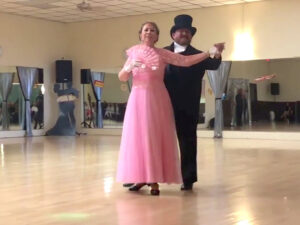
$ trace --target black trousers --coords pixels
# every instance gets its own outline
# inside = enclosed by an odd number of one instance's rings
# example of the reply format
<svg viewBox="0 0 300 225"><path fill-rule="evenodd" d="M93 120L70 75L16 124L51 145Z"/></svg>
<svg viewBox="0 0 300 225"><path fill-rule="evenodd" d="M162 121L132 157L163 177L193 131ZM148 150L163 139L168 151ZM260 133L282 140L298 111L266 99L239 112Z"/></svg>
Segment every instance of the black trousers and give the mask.
<svg viewBox="0 0 300 225"><path fill-rule="evenodd" d="M236 112L236 125L238 126L242 126L242 118L243 110L242 109L237 107Z"/></svg>
<svg viewBox="0 0 300 225"><path fill-rule="evenodd" d="M193 183L197 181L197 137L196 133L197 129L198 115L193 114L189 114L188 112L181 110L175 110L174 112L175 116L175 120L178 139L179 142L181 163L181 170L184 184L189 184Z"/></svg>

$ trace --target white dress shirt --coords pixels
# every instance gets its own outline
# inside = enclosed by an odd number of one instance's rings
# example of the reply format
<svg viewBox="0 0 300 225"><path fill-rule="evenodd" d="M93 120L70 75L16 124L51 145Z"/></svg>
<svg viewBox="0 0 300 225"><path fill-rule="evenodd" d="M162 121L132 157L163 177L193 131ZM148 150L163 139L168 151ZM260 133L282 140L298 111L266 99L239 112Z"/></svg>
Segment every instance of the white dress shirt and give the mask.
<svg viewBox="0 0 300 225"><path fill-rule="evenodd" d="M178 43L174 42L174 53L178 53L183 52L186 50L187 46L179 45Z"/></svg>

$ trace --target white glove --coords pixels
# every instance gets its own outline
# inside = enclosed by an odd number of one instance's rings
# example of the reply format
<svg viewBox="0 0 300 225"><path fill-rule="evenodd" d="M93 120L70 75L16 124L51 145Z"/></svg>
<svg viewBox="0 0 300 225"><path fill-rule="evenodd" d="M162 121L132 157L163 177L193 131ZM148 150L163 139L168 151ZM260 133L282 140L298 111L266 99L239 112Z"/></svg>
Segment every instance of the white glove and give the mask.
<svg viewBox="0 0 300 225"><path fill-rule="evenodd" d="M133 61L129 63L129 64L124 67L124 70L129 73L133 70L133 68L137 67L137 68L141 66L143 64L139 61L133 60Z"/></svg>
<svg viewBox="0 0 300 225"><path fill-rule="evenodd" d="M217 54L219 54L219 53L218 49L214 46L209 49L209 54L211 58L215 58L213 57Z"/></svg>

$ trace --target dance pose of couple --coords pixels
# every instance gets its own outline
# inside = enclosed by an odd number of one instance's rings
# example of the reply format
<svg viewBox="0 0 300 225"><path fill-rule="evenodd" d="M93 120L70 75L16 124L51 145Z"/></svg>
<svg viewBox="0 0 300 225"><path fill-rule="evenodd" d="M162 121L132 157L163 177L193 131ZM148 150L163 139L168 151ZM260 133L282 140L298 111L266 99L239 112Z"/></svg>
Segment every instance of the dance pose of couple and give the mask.
<svg viewBox="0 0 300 225"><path fill-rule="evenodd" d="M134 46L127 50L128 59L119 73L119 79L126 82L131 75L133 79L132 88L127 104L123 127L117 174L117 181L128 184L133 184L129 187L129 191L137 191L146 185L151 187L150 195L160 195L159 183L182 183L181 190L192 190L194 184L197 180L197 145L196 132L198 119L202 79L206 69L213 70L218 68L221 62L221 54L224 49L224 43L217 43L206 52L199 51L190 45L192 38L196 32L196 28L192 26L192 18L188 15L179 15L174 19L175 25L170 29L170 34L174 42L164 49L154 47L159 37L159 30L156 24L152 22L147 22L142 25L139 32L140 44ZM180 149L180 160L178 154L177 137Z"/></svg>

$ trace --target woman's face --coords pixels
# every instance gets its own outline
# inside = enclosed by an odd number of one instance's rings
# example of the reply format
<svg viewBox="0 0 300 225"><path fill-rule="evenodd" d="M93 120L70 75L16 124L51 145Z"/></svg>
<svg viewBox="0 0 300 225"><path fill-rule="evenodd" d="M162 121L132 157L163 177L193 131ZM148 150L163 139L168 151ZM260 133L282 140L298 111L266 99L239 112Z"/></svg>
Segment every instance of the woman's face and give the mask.
<svg viewBox="0 0 300 225"><path fill-rule="evenodd" d="M152 46L158 41L158 36L156 28L153 25L149 24L145 24L142 29L142 31L140 35L141 42L146 44Z"/></svg>

